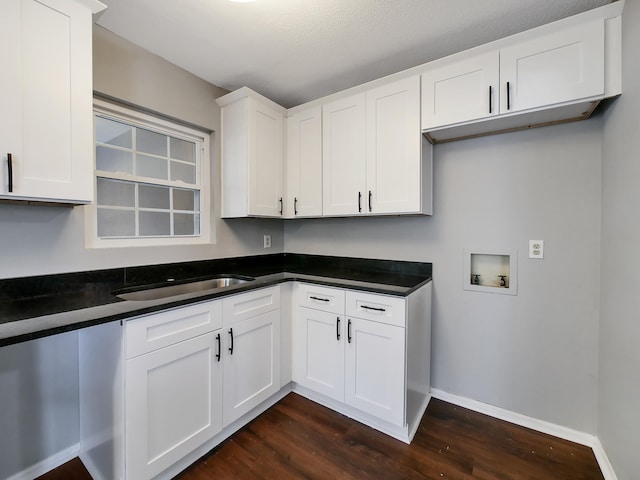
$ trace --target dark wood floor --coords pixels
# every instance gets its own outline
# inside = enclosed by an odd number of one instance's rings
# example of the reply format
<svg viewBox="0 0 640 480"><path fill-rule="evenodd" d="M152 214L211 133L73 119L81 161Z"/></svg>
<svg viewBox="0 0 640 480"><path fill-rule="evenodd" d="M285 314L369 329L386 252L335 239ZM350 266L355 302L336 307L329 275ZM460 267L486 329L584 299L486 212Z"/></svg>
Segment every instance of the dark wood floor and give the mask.
<svg viewBox="0 0 640 480"><path fill-rule="evenodd" d="M479 479L488 480L501 479L536 480L546 479L579 480L603 479L593 453L589 448L492 418L433 398L412 444L407 445L294 394L291 394L224 442L176 478L183 480L261 479L417 479ZM87 480L91 478L77 459L44 476L39 480Z"/></svg>

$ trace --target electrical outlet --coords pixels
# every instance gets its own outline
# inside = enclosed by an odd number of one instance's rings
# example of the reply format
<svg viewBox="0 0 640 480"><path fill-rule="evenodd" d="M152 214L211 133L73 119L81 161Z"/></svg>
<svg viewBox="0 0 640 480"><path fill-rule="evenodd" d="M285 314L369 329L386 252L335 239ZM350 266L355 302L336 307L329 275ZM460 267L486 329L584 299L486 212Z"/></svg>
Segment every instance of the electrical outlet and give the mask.
<svg viewBox="0 0 640 480"><path fill-rule="evenodd" d="M530 240L529 245L529 258L534 259L544 259L544 240Z"/></svg>
<svg viewBox="0 0 640 480"><path fill-rule="evenodd" d="M263 248L271 248L271 235L264 235L263 238Z"/></svg>

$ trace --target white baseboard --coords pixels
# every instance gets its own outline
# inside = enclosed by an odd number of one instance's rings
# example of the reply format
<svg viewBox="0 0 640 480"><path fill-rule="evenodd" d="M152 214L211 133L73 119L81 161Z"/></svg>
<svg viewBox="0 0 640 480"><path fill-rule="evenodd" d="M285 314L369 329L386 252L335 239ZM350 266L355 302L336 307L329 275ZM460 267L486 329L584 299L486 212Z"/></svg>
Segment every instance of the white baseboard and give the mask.
<svg viewBox="0 0 640 480"><path fill-rule="evenodd" d="M599 465L605 480L617 480L617 477L600 440L596 436L596 441L594 446L592 448L597 461Z"/></svg>
<svg viewBox="0 0 640 480"><path fill-rule="evenodd" d="M576 443L586 446L592 449L605 480L617 480L617 477L598 438L594 435L572 429L514 412L488 404L432 388L431 393L432 397L502 420Z"/></svg>
<svg viewBox="0 0 640 480"><path fill-rule="evenodd" d="M26 469L7 478L6 480L31 480L48 472L73 459L78 456L80 448L80 444L76 444L45 459L31 466Z"/></svg>

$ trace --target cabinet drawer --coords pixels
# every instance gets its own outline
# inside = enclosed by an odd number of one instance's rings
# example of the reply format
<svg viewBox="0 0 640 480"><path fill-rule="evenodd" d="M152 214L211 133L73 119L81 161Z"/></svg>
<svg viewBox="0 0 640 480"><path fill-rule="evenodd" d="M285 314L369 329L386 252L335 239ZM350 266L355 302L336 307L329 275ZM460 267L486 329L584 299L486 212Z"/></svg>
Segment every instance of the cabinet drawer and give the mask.
<svg viewBox="0 0 640 480"><path fill-rule="evenodd" d="M405 299L383 295L352 291L346 291L346 315L375 321L386 324L405 327Z"/></svg>
<svg viewBox="0 0 640 480"><path fill-rule="evenodd" d="M297 283L294 287L294 303L297 305L333 313L341 315L344 314L345 304L345 291L341 289L308 284Z"/></svg>
<svg viewBox="0 0 640 480"><path fill-rule="evenodd" d="M223 322L225 326L280 308L280 286L275 286L228 297L222 300L223 318Z"/></svg>
<svg viewBox="0 0 640 480"><path fill-rule="evenodd" d="M126 324L126 358L131 358L149 352L186 340L222 327L222 305L221 300L179 308L130 320Z"/></svg>

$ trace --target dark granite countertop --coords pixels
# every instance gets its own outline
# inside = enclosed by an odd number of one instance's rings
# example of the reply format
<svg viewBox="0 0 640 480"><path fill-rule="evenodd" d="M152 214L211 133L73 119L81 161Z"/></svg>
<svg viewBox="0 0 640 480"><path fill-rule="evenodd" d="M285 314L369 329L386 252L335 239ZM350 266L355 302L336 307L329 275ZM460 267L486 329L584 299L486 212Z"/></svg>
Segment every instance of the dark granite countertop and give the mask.
<svg viewBox="0 0 640 480"><path fill-rule="evenodd" d="M0 346L128 318L290 281L299 281L404 297L431 280L431 264L427 263L294 254L274 254L268 255L144 266L84 272L0 280ZM171 279L172 284L190 280L207 278L223 274L249 276L256 280L238 285L146 301L125 301L115 296L112 292L125 288L133 288L164 283Z"/></svg>

